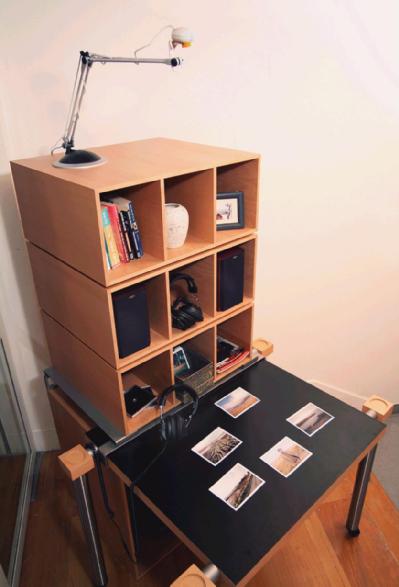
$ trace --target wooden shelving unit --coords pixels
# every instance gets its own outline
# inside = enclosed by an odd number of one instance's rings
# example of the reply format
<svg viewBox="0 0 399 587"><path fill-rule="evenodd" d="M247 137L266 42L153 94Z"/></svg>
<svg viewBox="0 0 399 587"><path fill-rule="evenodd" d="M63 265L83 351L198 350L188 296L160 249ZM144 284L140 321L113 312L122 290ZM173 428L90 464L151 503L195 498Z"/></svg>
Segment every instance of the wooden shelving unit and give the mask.
<svg viewBox="0 0 399 587"><path fill-rule="evenodd" d="M105 166L81 170L65 170L52 167L51 156L12 162L12 172L53 366L85 396L89 402L123 434L130 434L159 415L159 409L146 410L144 414L130 419L126 413L123 394L133 383L148 383L157 393L173 382L173 347L185 343L216 363L216 335L226 336L250 349L252 344L252 332L255 276L259 157L255 154L165 139L153 139L95 149L109 160ZM144 258L107 270L102 229L100 201L108 195L118 195L133 201L144 249ZM115 293L138 283L145 285L148 299L151 341L149 346L124 358L119 357L112 299ZM245 250L245 281L243 302L224 312L216 310L217 274L217 253L238 245ZM170 274L177 269L190 274L197 283L204 320L184 332L172 327L171 304L179 292L179 282L170 287ZM238 191L244 191L245 225L242 229L216 231L216 191ZM167 249L164 203L179 202L188 209L190 221L186 243L178 249ZM172 407L177 400L172 397L167 407ZM218 375L214 372L215 381L228 374Z"/></svg>

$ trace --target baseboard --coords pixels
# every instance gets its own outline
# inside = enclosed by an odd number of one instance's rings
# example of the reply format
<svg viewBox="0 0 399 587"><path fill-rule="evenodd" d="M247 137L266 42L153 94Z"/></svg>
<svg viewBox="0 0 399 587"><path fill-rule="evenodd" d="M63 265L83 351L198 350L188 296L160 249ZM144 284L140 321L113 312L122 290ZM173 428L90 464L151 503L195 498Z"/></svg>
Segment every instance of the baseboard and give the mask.
<svg viewBox="0 0 399 587"><path fill-rule="evenodd" d="M35 451L40 452L44 452L59 449L59 443L57 434L55 428L50 428L48 429L40 429L32 430L32 433Z"/></svg>
<svg viewBox="0 0 399 587"><path fill-rule="evenodd" d="M342 401L358 409L360 409L367 398L358 394L343 389L320 381L315 379L308 380L308 384L309 383Z"/></svg>

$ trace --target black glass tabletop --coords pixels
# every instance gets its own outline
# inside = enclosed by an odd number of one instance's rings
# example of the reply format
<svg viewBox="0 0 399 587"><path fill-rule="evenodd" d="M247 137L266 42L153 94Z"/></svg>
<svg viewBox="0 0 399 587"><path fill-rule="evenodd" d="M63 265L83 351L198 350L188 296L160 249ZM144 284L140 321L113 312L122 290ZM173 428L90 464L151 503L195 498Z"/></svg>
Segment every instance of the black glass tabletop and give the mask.
<svg viewBox="0 0 399 587"><path fill-rule="evenodd" d="M384 425L276 366L262 360L218 387L200 400L198 411L184 436L164 443L158 425L112 453L109 458L152 505L234 584L242 583L253 568L371 444L383 429ZM227 437L227 443L235 449L216 464L220 456L199 446L206 458L190 450L218 426L239 440L240 444ZM259 403L243 396L234 403L223 402L224 409L230 409L232 416L214 403L239 386L259 398ZM306 410L295 418L295 426L286 420L310 402L322 410ZM242 465L215 487L215 493L208 490L237 464ZM285 438L289 437L266 457L270 464L259 458ZM222 447L222 457L228 449Z"/></svg>

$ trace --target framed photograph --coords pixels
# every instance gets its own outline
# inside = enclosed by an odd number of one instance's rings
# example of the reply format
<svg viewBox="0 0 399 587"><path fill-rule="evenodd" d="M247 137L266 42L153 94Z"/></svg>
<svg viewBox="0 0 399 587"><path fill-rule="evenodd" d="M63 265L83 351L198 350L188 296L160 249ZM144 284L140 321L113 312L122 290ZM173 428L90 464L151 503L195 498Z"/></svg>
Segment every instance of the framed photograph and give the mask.
<svg viewBox="0 0 399 587"><path fill-rule="evenodd" d="M235 192L225 192L217 194L216 209L216 224L217 230L224 230L242 228L244 227L244 193L239 191Z"/></svg>
<svg viewBox="0 0 399 587"><path fill-rule="evenodd" d="M243 442L220 427L218 427L192 448L192 451L200 456L209 463L215 466L221 462L239 446Z"/></svg>
<svg viewBox="0 0 399 587"><path fill-rule="evenodd" d="M209 489L212 493L233 509L237 510L252 497L257 490L265 483L263 479L254 474L241 464L237 463Z"/></svg>
<svg viewBox="0 0 399 587"><path fill-rule="evenodd" d="M214 404L232 417L237 418L248 410L256 405L260 400L255 396L251 394L243 388L239 387L214 403Z"/></svg>
<svg viewBox="0 0 399 587"><path fill-rule="evenodd" d="M313 453L288 437L285 437L260 457L261 460L270 466L284 477L288 477L306 461Z"/></svg>
<svg viewBox="0 0 399 587"><path fill-rule="evenodd" d="M293 414L291 417L287 418L287 421L300 430L309 436L313 436L318 431L329 423L335 417L313 404L314 403L309 403Z"/></svg>

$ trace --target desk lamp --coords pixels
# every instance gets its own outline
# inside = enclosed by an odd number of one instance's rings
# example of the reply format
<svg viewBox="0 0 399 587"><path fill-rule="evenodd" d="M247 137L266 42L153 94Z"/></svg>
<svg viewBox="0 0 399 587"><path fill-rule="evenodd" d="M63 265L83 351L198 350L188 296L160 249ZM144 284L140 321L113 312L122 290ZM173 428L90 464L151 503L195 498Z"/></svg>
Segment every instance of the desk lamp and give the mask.
<svg viewBox="0 0 399 587"><path fill-rule="evenodd" d="M61 145L56 144L51 151L51 155L59 148L65 149L65 154L58 160L53 162L53 166L63 168L86 168L104 164L106 159L93 152L74 148L74 139L81 106L86 90L88 75L93 63L133 63L137 65L142 63L165 64L173 68L182 64L183 60L178 57L171 57L171 51L180 45L184 48L191 45L193 37L189 29L182 27L174 28L171 24L160 30L149 43L141 47L134 52L134 57L110 57L85 51L81 51L67 120ZM167 29L171 29L171 36L169 42L169 58L138 58L137 53L150 46L160 33Z"/></svg>

